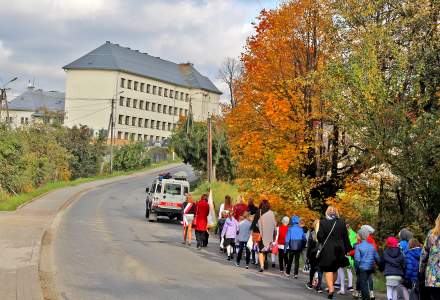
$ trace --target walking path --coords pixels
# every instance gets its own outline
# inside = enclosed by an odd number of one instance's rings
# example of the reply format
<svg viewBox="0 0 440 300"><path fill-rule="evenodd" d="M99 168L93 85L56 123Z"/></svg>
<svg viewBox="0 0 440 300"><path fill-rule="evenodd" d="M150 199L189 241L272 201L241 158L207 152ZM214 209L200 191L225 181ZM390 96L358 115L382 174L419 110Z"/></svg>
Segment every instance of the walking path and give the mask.
<svg viewBox="0 0 440 300"><path fill-rule="evenodd" d="M148 174L157 173L180 166L182 163L177 163L130 175L110 178L82 184L77 186L59 189L49 193L13 212L0 212L0 299L5 300L13 299L26 300L31 299L35 300L50 299L50 287L46 281L46 276L50 269L49 257L41 252L42 247L51 243L51 227L56 225L58 216L74 201L86 192L115 182Z"/></svg>

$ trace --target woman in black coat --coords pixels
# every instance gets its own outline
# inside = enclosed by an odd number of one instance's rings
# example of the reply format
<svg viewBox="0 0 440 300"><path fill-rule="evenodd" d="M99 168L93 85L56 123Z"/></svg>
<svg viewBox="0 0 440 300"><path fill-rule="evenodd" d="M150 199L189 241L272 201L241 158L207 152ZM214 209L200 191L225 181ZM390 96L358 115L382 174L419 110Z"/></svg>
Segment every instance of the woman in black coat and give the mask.
<svg viewBox="0 0 440 300"><path fill-rule="evenodd" d="M349 262L346 254L352 250L351 243L350 245L346 224L342 219L341 220L335 207L329 206L327 209L325 218L320 220L317 236L318 241L323 247L318 259L320 269L324 274L328 288L328 298L332 300L334 291L334 282L337 277L337 272L340 267L345 267L349 265Z"/></svg>

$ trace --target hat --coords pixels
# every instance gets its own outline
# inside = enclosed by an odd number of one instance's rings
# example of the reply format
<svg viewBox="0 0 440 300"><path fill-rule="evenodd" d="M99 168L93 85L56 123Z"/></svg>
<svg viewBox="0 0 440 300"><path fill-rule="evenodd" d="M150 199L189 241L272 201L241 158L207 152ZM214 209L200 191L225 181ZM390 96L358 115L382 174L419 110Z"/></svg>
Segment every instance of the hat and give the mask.
<svg viewBox="0 0 440 300"><path fill-rule="evenodd" d="M366 230L369 234L373 234L375 231L375 230L372 226L368 225L363 225L362 224L361 229Z"/></svg>
<svg viewBox="0 0 440 300"><path fill-rule="evenodd" d="M389 248L397 248L398 246L398 240L394 237L388 237L386 241L386 247Z"/></svg>
<svg viewBox="0 0 440 300"><path fill-rule="evenodd" d="M287 225L289 224L289 217L288 216L284 216L282 219L282 224Z"/></svg>
<svg viewBox="0 0 440 300"><path fill-rule="evenodd" d="M401 240L409 241L409 240L413 238L413 233L409 230L406 228L402 229L399 233L399 236Z"/></svg>

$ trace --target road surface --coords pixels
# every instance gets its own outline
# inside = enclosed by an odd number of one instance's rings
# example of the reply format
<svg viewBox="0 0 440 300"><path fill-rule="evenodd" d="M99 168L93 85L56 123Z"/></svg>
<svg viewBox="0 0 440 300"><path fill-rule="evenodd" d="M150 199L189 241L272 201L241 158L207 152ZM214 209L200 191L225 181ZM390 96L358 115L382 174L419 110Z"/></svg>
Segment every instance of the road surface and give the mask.
<svg viewBox="0 0 440 300"><path fill-rule="evenodd" d="M319 295L305 289L304 282L305 277L299 280L283 278L277 273L258 273L256 268L252 267L248 270L234 266L218 253L218 243L213 239L207 250L197 251L194 246L188 247L181 244L181 225L164 220L153 223L147 222L144 216L145 187L150 184L153 174L122 181L88 192L72 204L62 217L57 229L53 245L53 253L56 287L62 299L84 300L101 299L204 299L210 300L241 299L324 299L324 295ZM173 172L190 168L182 166L171 170Z"/></svg>

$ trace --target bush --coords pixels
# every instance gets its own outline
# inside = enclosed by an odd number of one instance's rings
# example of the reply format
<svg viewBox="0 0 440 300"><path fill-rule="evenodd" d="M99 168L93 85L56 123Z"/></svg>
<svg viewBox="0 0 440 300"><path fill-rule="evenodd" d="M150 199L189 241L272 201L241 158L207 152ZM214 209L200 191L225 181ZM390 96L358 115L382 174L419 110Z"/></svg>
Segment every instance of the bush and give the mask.
<svg viewBox="0 0 440 300"><path fill-rule="evenodd" d="M120 170L124 171L143 168L148 166L151 164L151 160L146 149L142 143L137 143L133 144L129 144L121 146L116 152L114 158L113 162L113 166L115 170Z"/></svg>

